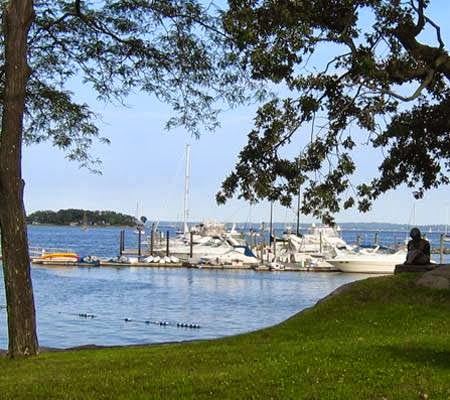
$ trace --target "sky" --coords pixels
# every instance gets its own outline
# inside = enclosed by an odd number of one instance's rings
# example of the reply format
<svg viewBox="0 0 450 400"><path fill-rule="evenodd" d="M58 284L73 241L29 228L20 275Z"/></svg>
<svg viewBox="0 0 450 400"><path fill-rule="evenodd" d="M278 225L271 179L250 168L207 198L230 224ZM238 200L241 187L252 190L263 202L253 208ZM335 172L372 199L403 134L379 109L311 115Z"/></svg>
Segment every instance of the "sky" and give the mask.
<svg viewBox="0 0 450 400"><path fill-rule="evenodd" d="M23 172L25 183L25 206L28 213L38 210L55 210L69 208L118 211L132 215L144 215L151 221L181 221L183 212L185 149L188 143L191 147L189 212L189 219L193 221L211 220L229 222L260 222L269 220L269 204L265 202L252 206L240 200L232 200L222 206L216 206L215 197L222 181L235 165L239 152L246 143L246 137L252 126L256 106L241 107L223 112L220 116L221 126L213 133L204 134L197 140L181 128L165 131L164 124L171 116L170 108L146 94L135 94L126 99L127 107L96 102L94 91L80 83L75 83L72 88L77 99L87 103L102 117L98 124L101 136L107 136L111 141L111 145L95 144L91 153L102 160L102 175L93 174L66 159L64 153L46 143L24 147ZM422 225L447 223L450 205L450 186L427 192L422 200L414 200L409 190L403 187L388 193L376 201L370 212L362 214L352 209L335 215L338 222L385 222ZM375 172L382 155L370 149L361 148L355 156L359 169L357 179L369 179ZM433 0L429 13L441 27L444 41L450 42L450 3L445 0ZM274 204L274 221L287 223L295 221L295 210ZM301 222L309 223L314 220L310 217L301 215Z"/></svg>

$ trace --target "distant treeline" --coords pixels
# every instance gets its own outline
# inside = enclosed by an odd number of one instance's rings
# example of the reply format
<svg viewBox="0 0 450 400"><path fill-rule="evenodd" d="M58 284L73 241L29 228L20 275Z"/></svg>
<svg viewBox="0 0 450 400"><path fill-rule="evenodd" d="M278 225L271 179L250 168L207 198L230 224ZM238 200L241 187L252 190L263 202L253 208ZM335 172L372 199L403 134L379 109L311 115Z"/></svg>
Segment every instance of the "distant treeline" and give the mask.
<svg viewBox="0 0 450 400"><path fill-rule="evenodd" d="M117 225L124 226L131 226L136 225L136 221L135 217L111 211L93 211L77 209L65 209L67 210L51 211L37 211L27 216L27 223L34 224L74 225L103 226Z"/></svg>

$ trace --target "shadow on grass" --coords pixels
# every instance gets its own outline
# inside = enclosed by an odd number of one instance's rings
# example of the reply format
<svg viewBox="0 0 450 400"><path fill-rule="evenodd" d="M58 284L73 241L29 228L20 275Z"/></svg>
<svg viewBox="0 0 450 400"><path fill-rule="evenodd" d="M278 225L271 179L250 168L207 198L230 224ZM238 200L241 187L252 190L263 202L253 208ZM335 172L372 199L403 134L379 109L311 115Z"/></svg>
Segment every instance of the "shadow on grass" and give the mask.
<svg viewBox="0 0 450 400"><path fill-rule="evenodd" d="M392 345L388 345L384 346L377 346L378 351L388 353L391 358L403 361L415 363L424 366L430 366L442 369L450 369L450 351L446 350L439 350L428 347L417 345L400 346Z"/></svg>

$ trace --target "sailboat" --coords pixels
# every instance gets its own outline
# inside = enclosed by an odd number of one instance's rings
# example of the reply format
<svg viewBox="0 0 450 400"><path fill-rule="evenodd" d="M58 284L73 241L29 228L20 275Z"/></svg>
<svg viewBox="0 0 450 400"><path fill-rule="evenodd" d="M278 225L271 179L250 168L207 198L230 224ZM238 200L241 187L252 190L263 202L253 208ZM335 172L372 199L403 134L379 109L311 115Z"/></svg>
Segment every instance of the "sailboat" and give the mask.
<svg viewBox="0 0 450 400"><path fill-rule="evenodd" d="M189 227L188 223L189 215L189 191L190 169L190 145L186 145L184 187L183 210L183 226L176 238L170 240L169 248L171 255L185 261L189 260L191 251L193 256L191 262L195 259L199 263L204 262L222 264L228 264L234 262L240 262L245 264L249 264L257 262L256 258L252 256L251 250L247 246L240 243L235 236L237 232L235 230L230 233L225 231L225 225L212 221L205 221L196 225ZM162 245L154 244L153 252L159 256L163 256L166 252L166 244Z"/></svg>

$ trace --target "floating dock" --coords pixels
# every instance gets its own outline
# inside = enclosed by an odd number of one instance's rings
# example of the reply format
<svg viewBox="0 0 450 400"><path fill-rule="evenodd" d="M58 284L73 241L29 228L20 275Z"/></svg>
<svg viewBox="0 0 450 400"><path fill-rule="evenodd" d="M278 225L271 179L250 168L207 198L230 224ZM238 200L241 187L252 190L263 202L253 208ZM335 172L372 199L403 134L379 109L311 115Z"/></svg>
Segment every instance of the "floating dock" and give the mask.
<svg viewBox="0 0 450 400"><path fill-rule="evenodd" d="M129 263L122 262L104 261L100 261L100 266L111 267L154 267L152 268L171 267L177 268L184 267L190 267L184 263L149 263L145 262Z"/></svg>
<svg viewBox="0 0 450 400"><path fill-rule="evenodd" d="M66 261L45 260L35 259L31 259L31 264L48 266L65 267L99 267L101 263L88 263L84 262Z"/></svg>
<svg viewBox="0 0 450 400"><path fill-rule="evenodd" d="M304 266L294 263L288 263L284 265L277 266L273 266L266 264L253 265L239 264L203 264L183 262L175 263L165 263L131 262L120 262L101 260L97 263L93 263L66 261L54 261L48 260L32 259L31 263L35 265L62 267L80 267L84 268L101 267L130 268L128 267L151 268L186 268L224 270L254 270L260 272L273 272L277 271L284 272L336 272L340 270L330 265L318 266Z"/></svg>

